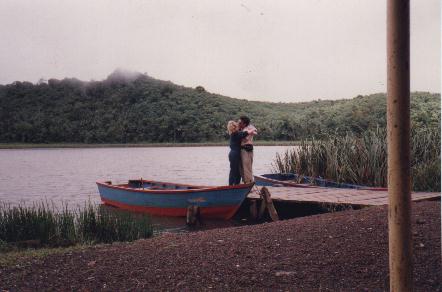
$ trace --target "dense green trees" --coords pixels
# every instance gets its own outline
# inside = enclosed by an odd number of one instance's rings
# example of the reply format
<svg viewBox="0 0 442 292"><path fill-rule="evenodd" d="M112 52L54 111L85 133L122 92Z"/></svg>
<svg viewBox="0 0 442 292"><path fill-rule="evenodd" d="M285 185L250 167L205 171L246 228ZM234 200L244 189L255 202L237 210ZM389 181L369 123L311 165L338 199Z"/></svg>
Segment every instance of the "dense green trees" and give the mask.
<svg viewBox="0 0 442 292"><path fill-rule="evenodd" d="M220 141L226 138L225 127L228 120L237 118L242 114L248 114L260 131L259 140L294 140L314 136L319 138L328 133L343 134L347 132L360 133L368 129L385 126L385 115L386 109L385 94L377 94L366 96L359 96L351 100L319 101L296 103L272 103L241 100L209 93L201 86L193 89L154 79L146 75L134 73L126 74L116 71L103 81L84 82L76 79L50 80L36 84L25 82L16 82L6 85L0 85L0 142L47 143L56 142L89 143L179 142L193 142ZM440 126L440 94L419 92L412 94L412 122L415 127Z"/></svg>

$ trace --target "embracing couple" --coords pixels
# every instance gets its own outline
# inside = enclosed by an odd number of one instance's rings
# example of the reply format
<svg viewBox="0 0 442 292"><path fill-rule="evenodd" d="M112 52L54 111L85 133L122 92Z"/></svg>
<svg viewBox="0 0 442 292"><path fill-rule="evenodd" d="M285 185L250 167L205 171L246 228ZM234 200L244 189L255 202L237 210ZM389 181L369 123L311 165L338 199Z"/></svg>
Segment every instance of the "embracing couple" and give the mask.
<svg viewBox="0 0 442 292"><path fill-rule="evenodd" d="M241 116L238 122L234 121L229 121L227 127L228 132L230 136L230 147L229 158L230 164L229 185L235 185L240 184L241 177L244 183L253 183L253 174L252 170L253 158L253 136L257 135L257 131L255 127L250 124L250 119L245 116Z"/></svg>

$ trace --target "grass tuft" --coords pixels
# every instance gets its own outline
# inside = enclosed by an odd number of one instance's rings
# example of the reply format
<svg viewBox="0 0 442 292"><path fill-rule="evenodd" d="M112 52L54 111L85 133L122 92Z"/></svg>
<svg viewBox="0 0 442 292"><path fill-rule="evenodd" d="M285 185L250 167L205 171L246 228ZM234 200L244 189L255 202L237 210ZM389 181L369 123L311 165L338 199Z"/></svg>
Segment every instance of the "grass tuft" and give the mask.
<svg viewBox="0 0 442 292"><path fill-rule="evenodd" d="M0 250L7 250L8 246L35 247L40 247L44 246L48 247L69 246L77 244L102 243L108 243L116 241L131 241L152 236L153 232L150 217L145 214L137 214L116 210L95 205L89 202L83 209L75 210L71 210L65 204L60 211L51 206L47 203L40 203L29 206L20 205L16 206L4 205L0 207Z"/></svg>

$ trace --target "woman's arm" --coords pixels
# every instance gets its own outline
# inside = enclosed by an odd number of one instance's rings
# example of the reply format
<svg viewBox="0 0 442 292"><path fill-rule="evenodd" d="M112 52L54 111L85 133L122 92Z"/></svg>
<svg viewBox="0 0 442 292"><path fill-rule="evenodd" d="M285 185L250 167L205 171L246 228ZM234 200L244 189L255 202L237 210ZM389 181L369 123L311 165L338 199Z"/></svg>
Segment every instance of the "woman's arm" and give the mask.
<svg viewBox="0 0 442 292"><path fill-rule="evenodd" d="M249 132L247 131L241 131L237 132L237 133L240 139L242 139L248 136L249 134Z"/></svg>

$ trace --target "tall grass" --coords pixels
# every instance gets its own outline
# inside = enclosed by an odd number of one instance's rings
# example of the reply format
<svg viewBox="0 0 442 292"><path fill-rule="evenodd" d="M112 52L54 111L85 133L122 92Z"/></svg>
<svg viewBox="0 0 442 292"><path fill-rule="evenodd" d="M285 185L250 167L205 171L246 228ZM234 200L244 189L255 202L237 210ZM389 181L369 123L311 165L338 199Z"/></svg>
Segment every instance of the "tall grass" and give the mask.
<svg viewBox="0 0 442 292"><path fill-rule="evenodd" d="M360 135L349 134L345 136L331 135L322 140L313 139L301 141L300 146L289 150L282 154L277 154L273 167L275 172L288 173L295 173L307 176L321 177L343 183L350 183L369 186L387 187L387 152L386 129L379 129L375 131L368 131ZM440 169L441 160L440 151L440 129L427 128L412 131L411 143L413 191L440 191L441 174Z"/></svg>
<svg viewBox="0 0 442 292"><path fill-rule="evenodd" d="M147 238L151 236L153 232L150 217L143 214L134 214L117 210L112 210L88 203L84 208L76 210L70 210L65 204L60 211L47 203L38 203L31 206L12 206L6 205L0 206L0 241L11 243L19 243L29 241L36 241L42 246L64 246L85 243L107 243L115 241L131 241L142 238Z"/></svg>

